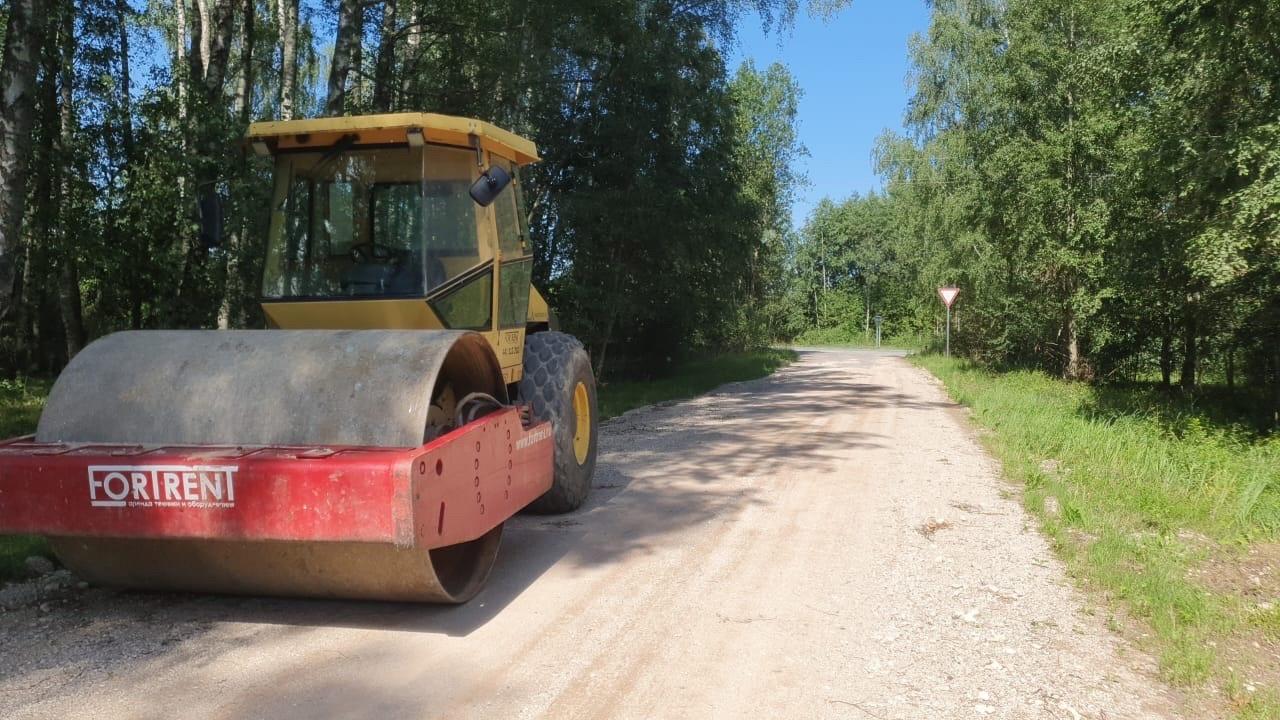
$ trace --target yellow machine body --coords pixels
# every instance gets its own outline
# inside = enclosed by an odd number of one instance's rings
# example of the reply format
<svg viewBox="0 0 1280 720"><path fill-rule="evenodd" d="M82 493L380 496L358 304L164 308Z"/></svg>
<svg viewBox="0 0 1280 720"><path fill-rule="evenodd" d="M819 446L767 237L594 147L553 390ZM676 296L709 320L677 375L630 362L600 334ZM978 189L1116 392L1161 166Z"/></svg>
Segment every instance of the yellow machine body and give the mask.
<svg viewBox="0 0 1280 720"><path fill-rule="evenodd" d="M262 306L270 327L280 329L395 329L452 329L432 303L432 296L448 292L457 279L479 271L493 274L486 279L491 307L487 324L465 328L482 334L495 351L507 384L521 380L526 329L532 326L551 324L551 314L544 298L527 280L532 261L525 220L519 210L519 182L513 179L514 192L504 192L493 206L475 208L474 253L464 258L443 258L441 265L446 282L415 297L272 297L265 291ZM366 148L396 148L386 152L425 147L424 175L474 182L486 168L497 165L511 170L538 160L535 143L482 121L428 113L401 113L397 114L255 123L249 127L248 142L258 154L285 157L298 153L320 153L339 145L351 150ZM280 234L285 223L285 175L279 168L271 223L273 236ZM522 304L509 290L527 285L527 302ZM519 321L505 310L526 303ZM524 282L507 282L503 274L522 273ZM270 252L266 263L275 261Z"/></svg>

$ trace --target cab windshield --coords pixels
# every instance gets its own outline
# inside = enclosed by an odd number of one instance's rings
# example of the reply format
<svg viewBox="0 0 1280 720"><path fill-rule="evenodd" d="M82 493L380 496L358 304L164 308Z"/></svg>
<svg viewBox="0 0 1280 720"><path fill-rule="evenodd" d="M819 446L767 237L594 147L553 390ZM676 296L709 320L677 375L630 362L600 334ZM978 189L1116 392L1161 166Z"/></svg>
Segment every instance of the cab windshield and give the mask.
<svg viewBox="0 0 1280 720"><path fill-rule="evenodd" d="M276 164L273 209L263 281L263 296L268 299L350 297L422 297L449 279L484 261L477 238L477 209L467 193L476 165L472 151L430 145L423 147L343 148L340 142L331 148L279 154Z"/></svg>

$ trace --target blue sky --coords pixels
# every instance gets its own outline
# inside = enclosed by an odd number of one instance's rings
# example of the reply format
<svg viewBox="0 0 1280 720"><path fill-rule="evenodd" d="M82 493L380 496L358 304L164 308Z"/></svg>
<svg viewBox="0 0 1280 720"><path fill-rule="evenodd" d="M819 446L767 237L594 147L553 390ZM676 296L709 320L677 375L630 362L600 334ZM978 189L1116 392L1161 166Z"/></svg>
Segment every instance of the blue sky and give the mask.
<svg viewBox="0 0 1280 720"><path fill-rule="evenodd" d="M908 71L907 44L910 34L927 30L928 13L923 0L853 0L852 5L828 21L801 15L790 32L763 34L757 17L745 14L739 25L737 46L729 57L730 73L746 58L753 58L758 68L777 61L787 66L804 91L799 114L799 135L811 155L797 163L809 178L809 186L800 189L793 211L793 223L799 227L819 200L825 196L835 199L881 187L872 165L871 152L876 139L884 129L899 129L908 97L906 82Z"/></svg>

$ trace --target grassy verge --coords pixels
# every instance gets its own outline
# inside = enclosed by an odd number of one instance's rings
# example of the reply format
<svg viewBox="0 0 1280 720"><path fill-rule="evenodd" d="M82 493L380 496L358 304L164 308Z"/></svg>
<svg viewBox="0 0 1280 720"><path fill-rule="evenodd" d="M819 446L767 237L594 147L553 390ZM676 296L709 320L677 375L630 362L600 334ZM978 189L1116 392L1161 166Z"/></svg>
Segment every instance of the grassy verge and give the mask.
<svg viewBox="0 0 1280 720"><path fill-rule="evenodd" d="M598 400L601 418L606 419L619 415L631 409L664 401L688 398L708 391L725 383L755 379L766 376L793 361L797 355L792 351L783 349L766 349L752 352L729 354L691 361L678 366L673 373L665 377L642 381L616 381L601 385Z"/></svg>
<svg viewBox="0 0 1280 720"><path fill-rule="evenodd" d="M0 380L0 440L33 432L49 389L49 382L19 379L15 380ZM27 536L0 536L0 582L22 575L24 558L34 555L49 555L49 550L43 539Z"/></svg>
<svg viewBox="0 0 1280 720"><path fill-rule="evenodd" d="M922 356L915 360L940 378L956 400L972 408L977 422L990 430L986 443L1002 463L1007 475L1024 486L1024 501L1078 580L1110 601L1113 625L1122 628L1131 623L1158 657L1164 678L1211 705L1224 698L1230 711L1240 718L1280 717L1280 669L1273 659L1280 648L1280 451L1280 439L1223 419L1222 414L1157 390L1117 390L1063 382L1032 372L993 373L937 356Z"/></svg>
<svg viewBox="0 0 1280 720"><path fill-rule="evenodd" d="M0 379L0 439L33 433L50 387L50 382L18 378L14 380Z"/></svg>

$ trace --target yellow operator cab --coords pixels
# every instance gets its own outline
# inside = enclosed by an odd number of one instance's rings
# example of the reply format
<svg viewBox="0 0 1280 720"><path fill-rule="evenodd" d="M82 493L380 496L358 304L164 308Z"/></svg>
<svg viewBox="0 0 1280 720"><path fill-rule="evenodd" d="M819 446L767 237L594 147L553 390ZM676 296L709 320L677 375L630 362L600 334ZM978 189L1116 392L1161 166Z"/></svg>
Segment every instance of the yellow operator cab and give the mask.
<svg viewBox="0 0 1280 720"><path fill-rule="evenodd" d="M532 254L515 169L539 160L534 142L482 121L430 113L395 114L253 123L246 138L256 154L276 159L270 222L260 301L271 327L285 329L454 329L479 331L492 346L507 384L520 381L526 330L546 329L553 323L546 301L531 284ZM496 193L485 206L468 192L483 176L502 178L513 187Z"/></svg>

